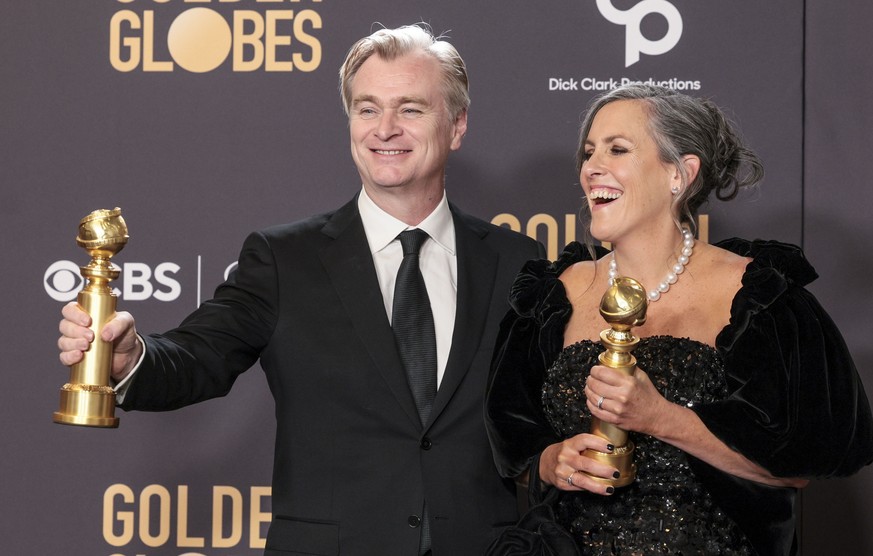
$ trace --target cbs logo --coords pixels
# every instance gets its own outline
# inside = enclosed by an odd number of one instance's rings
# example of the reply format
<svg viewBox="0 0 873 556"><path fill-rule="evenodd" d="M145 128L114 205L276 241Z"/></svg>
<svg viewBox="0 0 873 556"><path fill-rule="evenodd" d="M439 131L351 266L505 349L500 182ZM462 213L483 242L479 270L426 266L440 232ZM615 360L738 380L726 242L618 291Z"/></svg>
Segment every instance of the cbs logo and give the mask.
<svg viewBox="0 0 873 556"><path fill-rule="evenodd" d="M122 265L120 280L122 289L113 288L113 293L126 301L140 301L152 298L167 302L178 299L181 292L181 285L173 276L180 270L180 266L171 262L160 263L153 269L148 265L143 263L129 262ZM45 272L43 284L47 294L56 301L65 302L74 300L84 285L84 280L80 273L80 267L72 261L60 260L50 265Z"/></svg>
<svg viewBox="0 0 873 556"><path fill-rule="evenodd" d="M666 0L643 0L626 10L620 10L614 7L611 0L597 0L596 5L603 17L612 23L626 26L626 42L625 67L629 67L639 61L640 54L657 55L666 53L678 44L683 30L683 23L681 15L676 7ZM665 18L668 25L666 34L658 40L650 40L643 35L641 29L642 20L649 14L658 14Z"/></svg>

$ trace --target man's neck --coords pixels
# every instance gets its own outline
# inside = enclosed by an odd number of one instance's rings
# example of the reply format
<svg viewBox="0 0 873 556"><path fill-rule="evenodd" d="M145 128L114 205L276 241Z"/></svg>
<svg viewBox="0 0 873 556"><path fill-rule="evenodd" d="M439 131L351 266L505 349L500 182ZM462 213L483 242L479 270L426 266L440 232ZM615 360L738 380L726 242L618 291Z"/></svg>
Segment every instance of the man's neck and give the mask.
<svg viewBox="0 0 873 556"><path fill-rule="evenodd" d="M414 191L408 188L400 187L389 189L377 189L364 185L364 189L368 197L381 209L395 218L411 226L416 226L431 214L443 199L444 191L443 186L437 186L427 189L419 189Z"/></svg>

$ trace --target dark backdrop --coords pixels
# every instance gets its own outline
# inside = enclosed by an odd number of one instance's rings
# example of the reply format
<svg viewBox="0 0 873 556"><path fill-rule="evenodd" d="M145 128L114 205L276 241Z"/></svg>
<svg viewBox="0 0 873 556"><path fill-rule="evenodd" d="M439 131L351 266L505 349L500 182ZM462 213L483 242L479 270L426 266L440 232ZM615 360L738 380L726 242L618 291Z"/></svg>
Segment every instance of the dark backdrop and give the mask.
<svg viewBox="0 0 873 556"><path fill-rule="evenodd" d="M10 554L123 555L256 555L266 533L273 434L272 404L260 369L244 374L229 397L166 414L122 414L118 431L52 425L51 416L69 372L58 363L55 346L60 308L80 284L74 270L88 258L74 242L79 219L96 208L122 207L132 240L115 259L124 272L118 281L119 308L133 312L142 331L159 331L175 324L213 290L233 263L246 232L333 208L351 197L361 187L349 154L347 131L337 92L337 70L349 46L380 23L390 27L422 20L449 34L469 65L473 96L467 139L449 163L449 197L468 211L535 235L550 247L550 255L582 232L575 224L581 196L573 160L580 116L593 94L624 79L667 81L689 93L713 98L733 116L766 164L767 177L759 192L707 208L711 241L733 236L773 238L801 244L823 277L811 287L839 323L871 392L873 364L867 319L873 312L873 225L868 217L873 198L867 175L872 73L868 27L873 11L866 1L672 2L682 29L646 1L613 0L616 10L641 9L639 20L612 23L594 0L537 2L312 1L266 2L101 1L81 4L49 0L0 4L0 214L3 224L3 349L6 384L0 395L3 426L0 433L0 551ZM873 510L871 470L849 479L813 483L802 495L803 554L873 553L873 532L863 525ZM179 49L197 31L226 41L195 56ZM625 65L632 50L641 50L637 62Z"/></svg>

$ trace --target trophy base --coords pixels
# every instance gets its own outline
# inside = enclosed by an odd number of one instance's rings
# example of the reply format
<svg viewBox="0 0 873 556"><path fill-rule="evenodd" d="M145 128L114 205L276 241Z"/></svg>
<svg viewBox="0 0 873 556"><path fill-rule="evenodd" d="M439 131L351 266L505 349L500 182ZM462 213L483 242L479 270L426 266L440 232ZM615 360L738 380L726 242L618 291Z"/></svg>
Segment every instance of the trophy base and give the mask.
<svg viewBox="0 0 873 556"><path fill-rule="evenodd" d="M60 406L59 411L53 413L53 422L61 424L108 428L117 428L120 420L114 416L115 400L115 392L108 386L77 385L67 384L60 391Z"/></svg>
<svg viewBox="0 0 873 556"><path fill-rule="evenodd" d="M582 455L588 457L606 465L616 468L621 476L617 479L597 477L586 473L587 476L598 483L611 486L617 488L629 485L635 480L637 468L633 460L634 445L631 441L624 446L616 447L613 453L606 453L593 450L585 450Z"/></svg>

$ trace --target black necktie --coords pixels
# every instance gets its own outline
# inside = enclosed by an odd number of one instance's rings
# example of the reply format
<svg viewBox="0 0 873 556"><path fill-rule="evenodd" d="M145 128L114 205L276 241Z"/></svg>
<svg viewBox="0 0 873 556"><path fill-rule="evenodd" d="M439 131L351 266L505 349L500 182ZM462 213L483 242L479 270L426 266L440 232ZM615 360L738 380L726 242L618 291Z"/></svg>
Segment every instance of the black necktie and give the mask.
<svg viewBox="0 0 873 556"><path fill-rule="evenodd" d="M415 229L402 232L398 235L403 251L403 259L397 274L392 314L392 326L400 355L423 427L427 422L437 390L437 363L434 321L426 288L419 266L419 253L421 246L429 236L423 230ZM428 507L425 502L422 511L419 554L427 554L431 547Z"/></svg>
<svg viewBox="0 0 873 556"><path fill-rule="evenodd" d="M399 237L403 251L403 259L398 272L395 287L392 318L392 326L398 348L411 390L414 397L422 425L426 424L437 391L437 364L434 322L426 287L419 266L419 250L424 242L429 236L423 230L416 229L400 232Z"/></svg>

